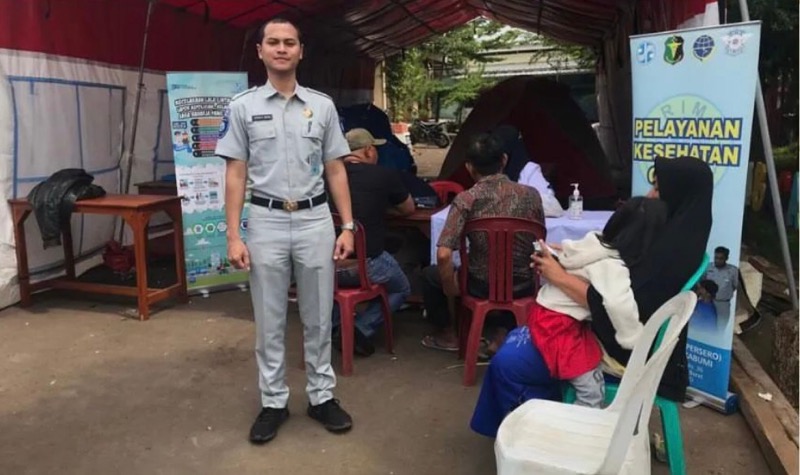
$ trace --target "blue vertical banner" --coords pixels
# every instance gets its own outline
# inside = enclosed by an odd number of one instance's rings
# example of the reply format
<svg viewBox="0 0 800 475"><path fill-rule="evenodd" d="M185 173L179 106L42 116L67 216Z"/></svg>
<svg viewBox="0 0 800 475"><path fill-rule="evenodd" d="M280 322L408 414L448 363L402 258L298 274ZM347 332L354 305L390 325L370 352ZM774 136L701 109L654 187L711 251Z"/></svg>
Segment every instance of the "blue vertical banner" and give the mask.
<svg viewBox="0 0 800 475"><path fill-rule="evenodd" d="M692 156L703 160L711 167L714 177L713 224L707 248L708 255L713 259L715 247L722 246L730 250L729 263L739 263L745 192L758 72L760 22L749 22L630 37L633 102L633 158L632 191L634 195L644 195L653 184L653 164L656 157ZM687 353L690 377L690 394L718 406L727 407L736 293L727 291L728 305L721 305L709 296L699 302L689 325ZM714 273L710 273L703 280L711 280Z"/></svg>
<svg viewBox="0 0 800 475"><path fill-rule="evenodd" d="M222 119L227 106L233 96L245 90L247 85L247 73L220 73L193 72L189 73L167 73L167 84L174 158L178 194L182 197L182 210L188 289L205 292L218 288L247 283L248 273L233 268L227 260L227 247L225 209L225 161L214 154L217 140L224 123ZM244 238L246 228L247 204L240 224Z"/></svg>

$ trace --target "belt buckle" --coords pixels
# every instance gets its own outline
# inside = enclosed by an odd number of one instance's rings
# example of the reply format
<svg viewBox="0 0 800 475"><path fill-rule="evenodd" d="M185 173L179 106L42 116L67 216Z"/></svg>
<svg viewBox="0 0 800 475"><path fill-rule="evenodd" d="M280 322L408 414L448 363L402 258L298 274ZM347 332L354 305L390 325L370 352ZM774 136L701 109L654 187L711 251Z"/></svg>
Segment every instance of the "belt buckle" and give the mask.
<svg viewBox="0 0 800 475"><path fill-rule="evenodd" d="M283 210L289 212L293 212L297 210L298 208L298 203L295 201L284 201L283 204Z"/></svg>

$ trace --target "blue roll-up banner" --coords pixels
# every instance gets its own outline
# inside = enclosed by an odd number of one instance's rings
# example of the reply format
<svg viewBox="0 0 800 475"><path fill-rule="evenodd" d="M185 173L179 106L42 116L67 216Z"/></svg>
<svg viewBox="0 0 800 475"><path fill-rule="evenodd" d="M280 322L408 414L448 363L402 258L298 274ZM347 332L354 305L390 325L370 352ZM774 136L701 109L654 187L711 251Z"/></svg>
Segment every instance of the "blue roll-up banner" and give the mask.
<svg viewBox="0 0 800 475"><path fill-rule="evenodd" d="M713 261L715 247L722 246L730 249L729 264L739 263L745 192L758 72L760 22L750 22L630 37L633 103L633 157L632 194L646 194L653 182L653 164L656 157L695 156L709 164L714 174L713 223L707 250ZM727 412L736 401L728 391L736 294L730 295L729 288L737 286L735 281L721 282L719 295L730 301L700 301L689 324L687 353L690 377L689 395L713 407ZM730 271L713 272L705 277L718 280L720 274L737 275Z"/></svg>
<svg viewBox="0 0 800 475"><path fill-rule="evenodd" d="M167 83L175 170L178 193L182 198L182 211L187 281L189 290L205 294L211 290L244 285L248 280L248 272L235 270L227 260L227 249L224 182L225 178L225 161L214 154L217 138L227 123L223 118L224 111L233 96L247 88L247 73L186 72L188 73L167 73ZM244 238L246 227L247 206L246 202L240 225Z"/></svg>

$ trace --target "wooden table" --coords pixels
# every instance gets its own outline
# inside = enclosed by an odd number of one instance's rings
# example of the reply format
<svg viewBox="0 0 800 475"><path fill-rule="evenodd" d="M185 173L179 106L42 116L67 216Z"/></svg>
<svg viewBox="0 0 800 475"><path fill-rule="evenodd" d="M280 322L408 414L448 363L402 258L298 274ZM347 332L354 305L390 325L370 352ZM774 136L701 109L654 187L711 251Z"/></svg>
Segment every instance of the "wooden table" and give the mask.
<svg viewBox="0 0 800 475"><path fill-rule="evenodd" d="M417 229L430 240L431 236L431 216L443 208L429 209L417 208L412 214L404 216L387 216L387 223L388 227L404 227Z"/></svg>
<svg viewBox="0 0 800 475"><path fill-rule="evenodd" d="M169 181L159 181L141 182L133 185L137 187L139 194L150 195L177 196L177 186L174 180Z"/></svg>
<svg viewBox="0 0 800 475"><path fill-rule="evenodd" d="M173 297L184 303L188 301L182 226L181 199L177 197L146 195L107 195L102 197L83 200L76 202L73 212L78 213L120 216L133 230L137 285L135 288L126 286L81 282L76 279L72 237L69 226L62 231L62 240L65 257L66 276L31 283L27 258L27 250L24 225L25 221L32 211L30 203L25 199L13 199L8 201L12 210L16 247L19 286L22 306L28 306L32 304L31 293L41 290L52 288L94 293L137 297L139 320L148 320L150 304ZM146 247L147 237L147 225L152 214L163 211L172 219L174 232L175 259L177 282L173 285L162 289L148 288Z"/></svg>
<svg viewBox="0 0 800 475"><path fill-rule="evenodd" d="M156 255L165 257L172 256L175 250L172 245L174 237L173 226L171 222L167 221L156 224L148 224L146 233L148 237L148 256ZM175 180L166 181L165 180L156 181L140 182L135 184L139 195L178 196L177 187ZM156 237L150 237L150 232L156 232L160 234Z"/></svg>

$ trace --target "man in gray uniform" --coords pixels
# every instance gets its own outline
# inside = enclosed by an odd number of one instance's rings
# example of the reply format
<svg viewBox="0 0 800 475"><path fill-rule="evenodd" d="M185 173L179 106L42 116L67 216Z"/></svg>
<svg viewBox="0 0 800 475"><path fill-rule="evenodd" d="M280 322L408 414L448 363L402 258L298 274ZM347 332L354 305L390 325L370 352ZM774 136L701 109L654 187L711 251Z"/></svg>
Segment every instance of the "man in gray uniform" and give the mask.
<svg viewBox="0 0 800 475"><path fill-rule="evenodd" d="M228 229L228 258L234 267L249 270L257 334L256 349L262 409L250 431L250 441L263 444L275 437L280 426L289 416L287 405L289 393L285 380L285 353L284 340L288 294L292 272L296 278L300 314L304 328L304 349L307 378L308 414L333 432L348 431L353 421L333 397L335 377L330 361L331 345L331 315L333 300L334 260L343 259L353 252L353 226L346 171L340 158L349 153L334 104L328 96L296 84L296 68L304 53L299 31L292 23L282 19L273 19L263 25L257 38L257 51L267 70L268 80L264 86L253 88L234 97L223 117L216 154L226 159L226 217ZM247 247L240 238L239 227L248 174L252 184L252 195L248 218ZM323 170L334 201L344 223L343 232L336 238L324 187Z"/></svg>
<svg viewBox="0 0 800 475"><path fill-rule="evenodd" d="M706 271L705 278L713 281L718 287L714 303L716 309L718 321L725 322L731 317L731 302L734 293L737 289L738 279L738 267L726 263L729 257L729 249L725 247L720 246L715 249L714 257L714 261Z"/></svg>

